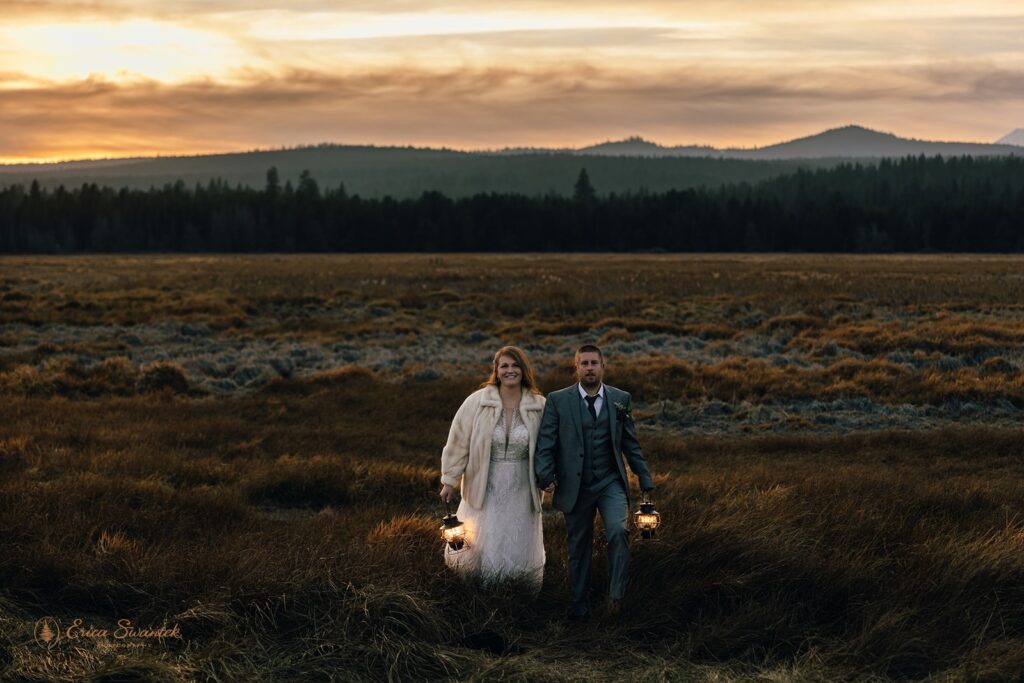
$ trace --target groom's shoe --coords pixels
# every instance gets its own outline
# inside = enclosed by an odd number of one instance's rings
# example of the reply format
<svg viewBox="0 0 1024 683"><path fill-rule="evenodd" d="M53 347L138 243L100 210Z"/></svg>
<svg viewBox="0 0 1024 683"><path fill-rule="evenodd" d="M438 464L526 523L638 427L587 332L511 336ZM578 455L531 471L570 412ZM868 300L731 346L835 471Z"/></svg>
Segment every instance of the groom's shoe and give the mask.
<svg viewBox="0 0 1024 683"><path fill-rule="evenodd" d="M582 622L589 621L591 616L589 610L584 609L582 610L571 608L568 614L568 620L574 622Z"/></svg>
<svg viewBox="0 0 1024 683"><path fill-rule="evenodd" d="M605 613L608 620L613 621L617 621L621 618L622 612L622 605L621 600L615 599L609 599L607 604Z"/></svg>

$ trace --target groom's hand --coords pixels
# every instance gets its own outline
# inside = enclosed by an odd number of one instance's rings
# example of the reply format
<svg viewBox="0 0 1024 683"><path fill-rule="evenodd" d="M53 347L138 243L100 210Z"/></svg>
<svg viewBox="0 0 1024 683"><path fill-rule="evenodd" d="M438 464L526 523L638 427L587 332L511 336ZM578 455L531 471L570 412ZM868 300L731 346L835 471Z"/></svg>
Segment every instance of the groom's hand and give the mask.
<svg viewBox="0 0 1024 683"><path fill-rule="evenodd" d="M553 493L555 489L555 482L551 482L547 487L543 489L545 493Z"/></svg>

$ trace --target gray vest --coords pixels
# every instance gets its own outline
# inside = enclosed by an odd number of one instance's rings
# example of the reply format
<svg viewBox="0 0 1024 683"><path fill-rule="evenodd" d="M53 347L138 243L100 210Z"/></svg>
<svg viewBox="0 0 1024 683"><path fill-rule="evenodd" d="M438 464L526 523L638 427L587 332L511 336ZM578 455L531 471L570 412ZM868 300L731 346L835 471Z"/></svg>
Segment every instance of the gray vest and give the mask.
<svg viewBox="0 0 1024 683"><path fill-rule="evenodd" d="M617 475L610 425L610 407L608 398L606 393L602 408L595 422L591 416L585 400L581 397L579 399L582 403L582 421L584 448L584 459L582 475L583 484L588 485L606 480L613 473Z"/></svg>

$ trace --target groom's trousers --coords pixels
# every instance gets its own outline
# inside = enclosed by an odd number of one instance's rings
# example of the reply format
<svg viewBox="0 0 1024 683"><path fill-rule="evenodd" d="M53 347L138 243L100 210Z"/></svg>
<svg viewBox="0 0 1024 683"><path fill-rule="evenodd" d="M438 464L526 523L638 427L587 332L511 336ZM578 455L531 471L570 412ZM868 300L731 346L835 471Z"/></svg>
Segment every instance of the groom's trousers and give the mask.
<svg viewBox="0 0 1024 683"><path fill-rule="evenodd" d="M609 596L616 601L623 597L628 577L629 543L627 523L628 511L628 501L625 488L619 475L615 473L613 477L581 487L577 501L572 511L564 514L567 534L568 556L568 571L572 600L572 612L580 615L588 611L587 595L590 586L595 511L600 513L605 532L609 570Z"/></svg>

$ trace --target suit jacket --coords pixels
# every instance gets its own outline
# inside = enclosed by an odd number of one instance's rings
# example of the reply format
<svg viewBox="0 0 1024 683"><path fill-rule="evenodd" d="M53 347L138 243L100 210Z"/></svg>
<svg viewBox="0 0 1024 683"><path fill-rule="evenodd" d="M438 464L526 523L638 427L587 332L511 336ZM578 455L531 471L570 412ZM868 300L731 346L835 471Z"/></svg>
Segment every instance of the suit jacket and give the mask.
<svg viewBox="0 0 1024 683"><path fill-rule="evenodd" d="M581 486L584 450L582 423L584 410L578 384L548 394L541 421L534 460L538 486L543 490L553 481L557 484L552 503L555 508L567 513L573 509ZM610 425L613 437L613 449L617 466L628 496L629 486L623 459L627 462L631 471L638 477L641 490L653 489L653 481L637 438L635 425L631 417L616 408L615 403L630 406L630 394L605 384L605 399L602 410L609 410Z"/></svg>
<svg viewBox="0 0 1024 683"><path fill-rule="evenodd" d="M500 418L503 407L497 386L489 385L474 392L466 398L454 417L446 444L443 448L441 462L441 483L461 487L461 494L468 504L477 509L481 509L484 503L490 459L491 442L493 431ZM541 412L545 403L545 397L524 390L520 405L520 413L530 433L529 471L534 471L534 459ZM541 495L531 477L531 496L534 510L539 513L542 508Z"/></svg>

